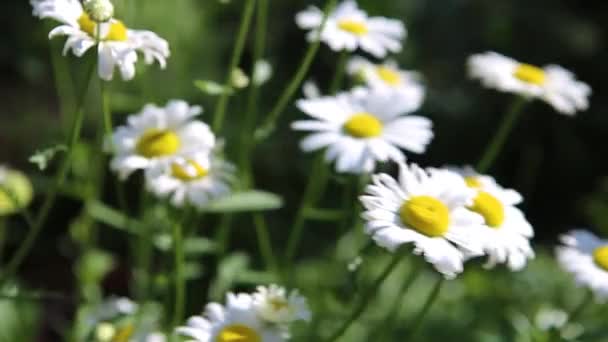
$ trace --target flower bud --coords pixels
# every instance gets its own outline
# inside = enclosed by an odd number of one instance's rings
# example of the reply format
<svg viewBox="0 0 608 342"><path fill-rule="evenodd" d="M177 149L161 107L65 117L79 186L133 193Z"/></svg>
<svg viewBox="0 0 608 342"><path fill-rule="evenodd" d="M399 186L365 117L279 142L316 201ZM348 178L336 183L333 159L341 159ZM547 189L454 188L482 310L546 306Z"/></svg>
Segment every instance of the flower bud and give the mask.
<svg viewBox="0 0 608 342"><path fill-rule="evenodd" d="M244 88L248 86L250 81L248 76L239 68L237 68L232 71L231 76L231 82L232 86L238 89Z"/></svg>
<svg viewBox="0 0 608 342"><path fill-rule="evenodd" d="M85 0L84 5L84 10L93 21L100 23L109 21L113 17L114 13L114 7L110 0Z"/></svg>
<svg viewBox="0 0 608 342"><path fill-rule="evenodd" d="M27 206L31 202L33 195L32 185L28 178L21 172L0 167L0 216L9 215L14 213Z"/></svg>

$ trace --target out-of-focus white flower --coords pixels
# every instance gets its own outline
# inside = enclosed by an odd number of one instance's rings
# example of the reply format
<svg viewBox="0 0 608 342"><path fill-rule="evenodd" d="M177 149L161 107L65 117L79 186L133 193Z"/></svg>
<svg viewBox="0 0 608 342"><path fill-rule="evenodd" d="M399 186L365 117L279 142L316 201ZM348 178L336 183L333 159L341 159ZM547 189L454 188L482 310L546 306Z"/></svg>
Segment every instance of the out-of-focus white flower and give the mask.
<svg viewBox="0 0 608 342"><path fill-rule="evenodd" d="M411 71L401 70L395 61L389 61L378 64L372 62L360 56L357 56L350 59L347 65L347 71L350 75L361 79L367 86L384 90L391 90L398 91L405 101L420 108L425 96L425 88L420 81L420 77L418 73Z"/></svg>
<svg viewBox="0 0 608 342"><path fill-rule="evenodd" d="M559 329L563 327L568 321L568 315L564 310L545 308L540 308L535 317L535 325L540 329L544 331L548 331L554 329Z"/></svg>
<svg viewBox="0 0 608 342"><path fill-rule="evenodd" d="M353 51L359 48L379 58L383 58L390 52L399 52L402 47L401 41L406 35L405 27L401 21L382 17L369 17L365 12L358 8L357 3L353 0L346 0L341 3L330 13L320 36L321 41L326 42L333 51ZM300 28L309 30L308 41L314 41L317 37L323 18L323 12L317 7L312 6L296 15L296 22Z"/></svg>
<svg viewBox="0 0 608 342"><path fill-rule="evenodd" d="M181 207L188 204L200 208L205 207L209 201L226 195L230 193L230 185L234 171L234 166L212 153L205 152L203 153L196 153L190 156L183 156L177 157L169 164L158 164L146 171L146 180L148 189L160 197L170 197L171 203L176 206Z"/></svg>
<svg viewBox="0 0 608 342"><path fill-rule="evenodd" d="M308 152L328 147L325 156L328 162L336 161L336 170L340 172L361 173L373 171L377 162L384 162L391 160L398 162L404 161L405 157L400 148L416 153L423 153L433 136L432 123L429 119L420 116L404 115L418 108L415 104L407 102L396 92L390 92L373 89L359 88L347 93L341 93L335 96L298 100L297 107L314 120L295 121L292 125L292 129L313 132L301 142L302 150Z"/></svg>
<svg viewBox="0 0 608 342"><path fill-rule="evenodd" d="M608 299L608 241L599 238L589 231L583 230L573 230L561 237L563 246L557 247L556 252L557 258L560 264L565 270L573 275L576 283L580 286L586 287L593 291L599 301L604 302Z"/></svg>
<svg viewBox="0 0 608 342"><path fill-rule="evenodd" d="M486 267L493 267L497 264L507 264L511 270L516 271L524 268L528 260L534 257L534 252L531 247L529 241L534 235L533 228L519 209L514 206L522 202L522 196L516 191L512 189L505 189L498 184L493 177L476 173L473 168L467 168L454 170L463 176L468 186L477 192L475 199L469 209L483 216L486 228L484 231L486 236L483 249L488 256Z"/></svg>
<svg viewBox="0 0 608 342"><path fill-rule="evenodd" d="M255 86L260 86L267 82L271 78L273 74L273 70L272 66L268 61L264 60L257 60L254 65L253 73L252 77L252 81Z"/></svg>
<svg viewBox="0 0 608 342"><path fill-rule="evenodd" d="M472 205L476 192L468 187L461 176L449 170L435 169L424 170L414 164L409 166L401 162L398 180L386 174L377 174L372 176L372 183L366 187L365 194L359 198L366 209L362 216L365 221L365 232L371 236L377 244L392 251L404 244L414 244L414 254L423 255L426 261L430 263L447 278L453 278L463 271L465 256L483 255L483 217L466 208Z"/></svg>
<svg viewBox="0 0 608 342"><path fill-rule="evenodd" d="M86 13L78 0L30 0L33 10L33 15L42 19L50 18L63 23L49 32L49 39L59 36L67 36L63 54L71 50L76 57L81 57L92 47L97 46L98 58L98 71L99 77L105 80L112 80L115 68L119 69L123 80L131 80L135 74L135 64L138 59L138 52L143 53L145 64L151 64L156 60L163 69L170 54L168 42L150 31L128 29L124 23L116 19L112 18L104 22L96 22Z"/></svg>
<svg viewBox="0 0 608 342"><path fill-rule="evenodd" d="M215 303L211 303L206 306L204 316L194 316L189 319L186 326L178 327L176 331L181 334L200 342L231 342L236 341L259 342L278 342L285 341L284 333L279 326L267 324L262 320L254 306L252 297L248 294L238 294L228 293L225 306Z"/></svg>
<svg viewBox="0 0 608 342"><path fill-rule="evenodd" d="M313 80L308 80L303 83L302 90L303 94L306 99L313 99L321 97L321 92L319 87L315 81Z"/></svg>
<svg viewBox="0 0 608 342"><path fill-rule="evenodd" d="M200 106L191 106L183 100L172 100L164 107L160 107L150 104L145 106L142 111L129 117L125 126L118 127L108 144L107 149L114 153L114 157L111 162L111 169L117 173L121 179L125 179L134 171L140 169L150 169L156 167L171 167L177 158L181 158L199 153L210 153L215 145L215 137L206 123L192 119L203 111Z"/></svg>
<svg viewBox="0 0 608 342"><path fill-rule="evenodd" d="M571 72L557 65L549 65L542 68L528 64L521 63L513 59L494 52L471 55L468 61L468 72L470 77L481 81L484 86L506 92L516 93L525 97L541 99L549 104L560 113L568 115L573 115L588 108L589 104L588 98L591 94L591 89L587 84L577 80Z"/></svg>
<svg viewBox="0 0 608 342"><path fill-rule="evenodd" d="M259 286L253 296L253 306L260 316L266 321L277 324L287 324L292 323L298 320L310 321L311 317L311 313L308 307L306 299L295 290L288 293L285 288L273 284L267 287L263 286Z"/></svg>

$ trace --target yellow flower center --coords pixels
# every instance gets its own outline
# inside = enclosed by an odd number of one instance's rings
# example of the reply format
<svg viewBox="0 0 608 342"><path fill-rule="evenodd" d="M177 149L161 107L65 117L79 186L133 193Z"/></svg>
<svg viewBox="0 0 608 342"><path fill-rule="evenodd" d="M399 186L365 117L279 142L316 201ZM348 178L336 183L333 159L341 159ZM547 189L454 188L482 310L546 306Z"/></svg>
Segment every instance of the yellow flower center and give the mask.
<svg viewBox="0 0 608 342"><path fill-rule="evenodd" d="M187 170L185 166L176 163L172 164L171 168L172 172L172 176L186 182L195 180L203 178L208 175L208 170L203 167L198 163L194 161L190 160L187 162L187 166L191 166L191 170Z"/></svg>
<svg viewBox="0 0 608 342"><path fill-rule="evenodd" d="M597 266L601 268L606 271L608 271L608 246L601 246L603 247L596 248L593 252L593 259Z"/></svg>
<svg viewBox="0 0 608 342"><path fill-rule="evenodd" d="M119 329L113 337L112 336L111 342L129 342L135 330L134 325L130 324Z"/></svg>
<svg viewBox="0 0 608 342"><path fill-rule="evenodd" d="M519 64L514 73L515 77L524 82L536 85L543 85L546 79L546 75L543 69L532 65L526 64Z"/></svg>
<svg viewBox="0 0 608 342"><path fill-rule="evenodd" d="M181 144L180 140L177 134L170 130L162 130L153 128L147 130L139 139L136 145L136 149L137 153L145 157L150 158L160 157L174 154L179 148Z"/></svg>
<svg viewBox="0 0 608 342"><path fill-rule="evenodd" d="M358 36L361 36L367 34L369 30L367 26L364 22L352 20L345 19L338 22L338 27L342 30L349 32Z"/></svg>
<svg viewBox="0 0 608 342"><path fill-rule="evenodd" d="M217 337L216 342L261 342L262 340L259 334L253 329L247 326L240 324L233 324L225 327L221 330Z"/></svg>
<svg viewBox="0 0 608 342"><path fill-rule="evenodd" d="M346 123L345 123L343 127L346 132L350 135L357 138L367 138L379 136L381 134L383 126L381 121L371 114L364 112L354 114Z"/></svg>
<svg viewBox="0 0 608 342"><path fill-rule="evenodd" d="M406 201L400 208L400 217L403 223L419 232L431 237L443 236L447 232L449 224L449 210L447 206L439 200L430 196L423 195L413 197Z"/></svg>
<svg viewBox="0 0 608 342"><path fill-rule="evenodd" d="M109 23L110 27L108 33L103 39L110 41L126 41L128 37L127 36L127 29L123 22L116 20ZM88 14L84 13L79 17L78 22L81 30L89 34L91 37L96 38L97 31L96 33L97 24L90 18Z"/></svg>
<svg viewBox="0 0 608 342"><path fill-rule="evenodd" d="M468 187L476 189L483 187L478 177L474 176L468 176L470 177L465 177L465 182Z"/></svg>
<svg viewBox="0 0 608 342"><path fill-rule="evenodd" d="M504 220L505 213L504 212L504 207L498 199L487 192L481 191L474 200L473 205L469 209L483 216L486 224L490 227L497 228L501 226Z"/></svg>
<svg viewBox="0 0 608 342"><path fill-rule="evenodd" d="M384 66L381 66L377 67L376 72L379 78L386 83L392 86L395 86L400 84L401 82L401 78L399 74L399 73L392 69Z"/></svg>

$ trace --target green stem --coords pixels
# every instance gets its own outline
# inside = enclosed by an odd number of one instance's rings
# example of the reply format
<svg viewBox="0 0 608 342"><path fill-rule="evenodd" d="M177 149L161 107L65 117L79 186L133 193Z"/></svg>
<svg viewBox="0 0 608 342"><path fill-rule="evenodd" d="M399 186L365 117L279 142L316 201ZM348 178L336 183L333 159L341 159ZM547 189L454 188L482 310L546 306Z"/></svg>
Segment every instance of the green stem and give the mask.
<svg viewBox="0 0 608 342"><path fill-rule="evenodd" d="M346 65L348 58L350 54L347 50L343 50L340 54L338 58L338 62L336 67L336 71L333 79L330 85L329 90L329 94L335 94L342 84L345 72Z"/></svg>
<svg viewBox="0 0 608 342"><path fill-rule="evenodd" d="M276 258L275 258L266 222L262 213L253 213L253 221L255 226L257 238L258 246L266 267L272 271L276 271L277 269Z"/></svg>
<svg viewBox="0 0 608 342"><path fill-rule="evenodd" d="M7 236L7 229L8 227L7 222L7 218L3 217L0 217L0 264L3 256L4 248Z"/></svg>
<svg viewBox="0 0 608 342"><path fill-rule="evenodd" d="M290 264L295 256L301 237L306 219L306 212L318 199L323 192L328 178L328 171L326 165L324 165L324 159L323 154L319 154L314 162L313 169L304 193L303 198L295 218L287 243L285 255L285 264L292 269Z"/></svg>
<svg viewBox="0 0 608 342"><path fill-rule="evenodd" d="M80 135L84 119L84 106L89 87L89 84L95 73L95 69L96 63L92 62L86 83L79 95L74 120L66 144L68 147L66 154L55 176L52 187L48 193L47 193L36 220L33 223L26 237L7 265L5 270L2 275L1 283L12 277L20 266L31 249L41 230L45 222L57 196L59 189L63 184L67 176L71 163L75 146L78 142Z"/></svg>
<svg viewBox="0 0 608 342"><path fill-rule="evenodd" d="M476 171L482 173L487 172L497 157L499 152L501 151L508 136L518 119L525 105L528 101L526 98L519 96L514 100L505 116L504 116L496 134L493 139L487 147L482 157L476 167Z"/></svg>
<svg viewBox="0 0 608 342"><path fill-rule="evenodd" d="M590 290L588 290L585 296L581 302L571 310L568 316L568 320L571 322L578 318L578 317L592 300L593 298L593 292Z"/></svg>
<svg viewBox="0 0 608 342"><path fill-rule="evenodd" d="M232 73L237 67L242 56L246 40L247 35L253 15L255 6L255 0L247 0L241 22L237 38L229 66L224 86L229 87ZM224 121L225 113L228 102L229 96L228 92L223 92L220 96L215 111L213 125L213 130L218 133L222 128Z"/></svg>
<svg viewBox="0 0 608 342"><path fill-rule="evenodd" d="M174 251L175 291L173 323L171 327L175 327L179 325L184 315L185 297L185 286L186 286L184 274L184 265L185 259L183 247L182 224L176 222L173 226L173 245Z"/></svg>
<svg viewBox="0 0 608 342"><path fill-rule="evenodd" d="M365 291L360 300L345 322L341 325L339 329L331 335L326 341L331 342L338 340L363 313L378 291L380 287L385 280L392 272L399 263L401 261L402 253L396 252L392 259L377 279L373 282L372 286Z"/></svg>
<svg viewBox="0 0 608 342"><path fill-rule="evenodd" d="M415 320L410 326L410 330L407 336L411 337L415 335L415 334L420 328L422 324L432 305L438 297L442 286L445 280L443 277L440 277L435 284L429 296L420 311L416 316Z"/></svg>
<svg viewBox="0 0 608 342"><path fill-rule="evenodd" d="M316 37L307 50L303 58L297 71L283 92L261 126L256 130L255 135L256 141L261 141L271 135L275 128L276 122L288 103L289 103L293 96L300 86L304 79L320 47L320 35L324 28L331 10L335 7L337 0L328 0L323 10L324 15Z"/></svg>

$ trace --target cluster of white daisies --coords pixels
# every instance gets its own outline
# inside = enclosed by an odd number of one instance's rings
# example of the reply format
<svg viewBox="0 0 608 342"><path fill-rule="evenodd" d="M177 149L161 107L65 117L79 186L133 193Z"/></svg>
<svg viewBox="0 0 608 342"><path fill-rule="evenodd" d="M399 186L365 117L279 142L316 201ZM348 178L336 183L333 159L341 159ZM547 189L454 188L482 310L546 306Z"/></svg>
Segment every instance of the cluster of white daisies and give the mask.
<svg viewBox="0 0 608 342"><path fill-rule="evenodd" d="M189 319L186 326L177 328L177 332L192 338L196 341L205 342L229 342L236 341L259 342L281 342L290 338L290 326L297 321L310 321L311 314L306 301L296 290L289 292L285 289L276 285L271 285L267 287L259 286L254 294L242 293L227 293L225 304L213 303L208 303L203 316L194 316Z"/></svg>
<svg viewBox="0 0 608 342"><path fill-rule="evenodd" d="M305 152L324 149L326 162L335 163L336 172L362 174L373 173L379 163L393 161L399 164L399 176L395 178L385 173L375 174L360 199L364 207L365 230L378 245L393 251L405 244L413 245L414 253L421 255L448 279L462 273L466 260L485 255L488 267L505 263L511 270L521 270L534 255L530 241L534 234L532 227L517 206L523 199L517 191L501 187L491 176L479 174L470 168L422 168L414 164L407 164L404 151L423 154L434 135L430 119L410 114L420 109L425 98L425 88L418 73L401 69L393 60L372 61L360 56L352 56L345 71L359 84L350 90L324 96L306 90L307 97L297 101L296 106L310 118L293 122L292 129L310 133L300 144ZM195 119L203 110L180 100L172 100L164 107L146 105L140 113L129 116L126 126L118 127L106 146L115 155L110 166L123 180L137 170L143 170L149 190L178 206L191 205L202 208L211 200L229 193L233 167L219 156L217 140L207 125ZM49 37L67 36L64 53L71 51L79 57L92 47L97 46L99 76L105 80L111 80L116 67L125 81L134 77L138 53L142 53L147 64L157 61L163 68L169 55L169 44L152 32L127 29L124 23L114 17L110 1L97 1L92 12L77 0L31 0L35 16L55 19L63 24L50 31ZM200 341L283 341L289 337L289 324L299 320L309 321L310 315L305 299L297 293L273 285L259 288L254 294L228 294L224 305L208 303L204 316L194 316L178 332ZM470 56L468 64L470 77L480 80L486 86L528 98L540 98L559 112L570 115L587 108L591 88L565 69L552 65L542 68L519 62L493 52ZM345 0L325 17L320 9L311 7L297 15L296 22L301 28L309 30L308 40L319 39L335 51L352 52L359 49L379 60L400 51L407 32L400 21L381 17L370 17L352 0ZM578 282L587 285L602 297L608 297L608 243L582 231L575 231L563 238L564 245L558 249L558 258L567 270L574 273Z"/></svg>

